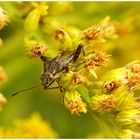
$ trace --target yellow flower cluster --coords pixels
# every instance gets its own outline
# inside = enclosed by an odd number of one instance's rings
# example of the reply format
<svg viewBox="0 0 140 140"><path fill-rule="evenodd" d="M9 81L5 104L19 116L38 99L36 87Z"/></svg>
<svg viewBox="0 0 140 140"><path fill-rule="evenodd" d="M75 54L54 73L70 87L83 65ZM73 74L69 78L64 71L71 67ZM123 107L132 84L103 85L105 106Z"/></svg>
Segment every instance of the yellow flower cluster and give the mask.
<svg viewBox="0 0 140 140"><path fill-rule="evenodd" d="M56 132L52 129L50 124L49 123L49 122L44 121L39 114L40 113L33 113L30 118L22 120L18 120L20 119L14 121L13 125L11 127L7 128L0 127L0 138L57 138L58 136Z"/></svg>
<svg viewBox="0 0 140 140"><path fill-rule="evenodd" d="M47 50L47 48L45 44L41 44L37 42L34 40L29 40L31 41L26 41L26 43L24 47L24 51L27 56L31 58L38 57L42 56L43 54L44 56Z"/></svg>
<svg viewBox="0 0 140 140"><path fill-rule="evenodd" d="M98 25L94 26L91 27L84 31L84 36L86 40L89 40L93 41L97 40L105 42L104 41L108 38L115 38L117 37L116 32L115 24L114 23L109 21L110 19L109 15L108 17L107 17L101 21Z"/></svg>
<svg viewBox="0 0 140 140"><path fill-rule="evenodd" d="M70 92L66 92L64 98L64 104L69 111L70 109L71 114L81 115L79 114L82 113L82 112L85 113L87 112L87 108L85 107L87 107L86 103L83 102L80 94L75 90L76 91L72 91L70 94Z"/></svg>

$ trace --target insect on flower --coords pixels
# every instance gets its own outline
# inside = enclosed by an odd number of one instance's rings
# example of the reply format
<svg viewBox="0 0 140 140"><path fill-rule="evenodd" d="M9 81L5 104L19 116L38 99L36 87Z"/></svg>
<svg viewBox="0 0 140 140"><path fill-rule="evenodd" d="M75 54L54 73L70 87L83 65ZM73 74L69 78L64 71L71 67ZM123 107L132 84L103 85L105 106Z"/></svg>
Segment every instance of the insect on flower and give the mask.
<svg viewBox="0 0 140 140"><path fill-rule="evenodd" d="M19 93L25 91L38 87L42 85L45 88L43 89L52 89L59 88L62 93L63 91L63 89L59 82L60 78L60 75L64 72L68 72L70 67L74 66L78 59L82 49L83 49L83 44L79 44L77 48L74 50L65 50L60 52L56 57L52 59L48 59L47 57L43 56L40 57L41 59L44 63L44 69L43 73L40 78L42 82L41 84L33 87L21 90L16 92L11 95L14 96ZM58 87L51 87L49 88L49 87L55 80L58 84ZM84 54L84 49L83 51L83 56Z"/></svg>

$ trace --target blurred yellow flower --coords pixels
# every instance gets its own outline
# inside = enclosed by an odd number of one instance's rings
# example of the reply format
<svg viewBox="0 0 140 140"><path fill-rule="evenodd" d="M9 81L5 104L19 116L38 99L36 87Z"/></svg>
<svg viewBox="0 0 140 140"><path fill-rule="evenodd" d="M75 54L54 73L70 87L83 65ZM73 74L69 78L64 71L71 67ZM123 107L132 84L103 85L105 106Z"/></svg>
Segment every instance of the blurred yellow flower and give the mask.
<svg viewBox="0 0 140 140"><path fill-rule="evenodd" d="M7 23L8 21L9 23L9 18L6 11L1 7L0 8L0 29L2 29Z"/></svg>
<svg viewBox="0 0 140 140"><path fill-rule="evenodd" d="M0 49L3 45L3 41L0 37Z"/></svg>
<svg viewBox="0 0 140 140"><path fill-rule="evenodd" d="M9 128L2 128L1 126L0 131L0 138L57 138L58 136L56 132L51 128L50 124L42 119L39 113L33 113L29 119L19 120L19 119L14 121L13 126Z"/></svg>
<svg viewBox="0 0 140 140"><path fill-rule="evenodd" d="M2 109L2 105L6 103L7 102L6 99L2 94L1 92L0 95L0 112Z"/></svg>
<svg viewBox="0 0 140 140"><path fill-rule="evenodd" d="M4 81L6 78L6 74L4 69L1 65L0 68L0 82Z"/></svg>

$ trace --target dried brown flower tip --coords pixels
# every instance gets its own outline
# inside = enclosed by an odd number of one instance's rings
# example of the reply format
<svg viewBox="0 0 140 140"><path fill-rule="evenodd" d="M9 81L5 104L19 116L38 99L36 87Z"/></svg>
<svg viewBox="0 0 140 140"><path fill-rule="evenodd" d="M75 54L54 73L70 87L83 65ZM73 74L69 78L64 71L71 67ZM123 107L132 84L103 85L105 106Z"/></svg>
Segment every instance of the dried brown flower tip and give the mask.
<svg viewBox="0 0 140 140"><path fill-rule="evenodd" d="M102 101L101 103L104 109L104 110L109 111L116 106L117 101L115 97L111 96L103 100Z"/></svg>
<svg viewBox="0 0 140 140"><path fill-rule="evenodd" d="M85 68L90 68L91 67L95 68L96 63L95 62L93 58L88 58L90 59L85 60Z"/></svg>
<svg viewBox="0 0 140 140"><path fill-rule="evenodd" d="M102 51L98 52L97 51L96 56L94 60L96 62L96 66L101 66L106 65L109 60L108 59L109 55L108 55L104 52L100 52Z"/></svg>
<svg viewBox="0 0 140 140"><path fill-rule="evenodd" d="M137 88L140 88L140 74L136 73L134 74L133 74L131 78L129 80L127 84L129 89L129 91L133 91Z"/></svg>
<svg viewBox="0 0 140 140"><path fill-rule="evenodd" d="M39 57L43 55L45 55L45 54L47 50L47 48L45 44L41 44L33 40L29 41L27 41L25 47L24 46L24 51L26 55L32 58L35 57Z"/></svg>
<svg viewBox="0 0 140 140"><path fill-rule="evenodd" d="M105 81L103 84L103 91L108 92L110 92L117 88L121 85L121 82L119 81L114 80L110 81Z"/></svg>
<svg viewBox="0 0 140 140"><path fill-rule="evenodd" d="M115 27L113 23L109 21L110 17L107 17L101 21L98 25L94 26L91 27L84 31L84 36L86 40L90 40L103 39L114 37L115 33L116 32Z"/></svg>
<svg viewBox="0 0 140 140"><path fill-rule="evenodd" d="M41 56L45 54L46 49L45 45L37 44L36 46L35 44L32 48L31 53L33 54L33 58L35 56Z"/></svg>
<svg viewBox="0 0 140 140"><path fill-rule="evenodd" d="M86 60L85 61L85 68L88 68L93 67L93 68L101 66L105 66L109 60L108 61L109 54L108 56L105 52L99 51L101 52L95 52L95 56L91 58L89 58Z"/></svg>
<svg viewBox="0 0 140 140"><path fill-rule="evenodd" d="M72 83L77 85L80 84L84 83L86 79L86 78L77 73L73 75L72 79Z"/></svg>
<svg viewBox="0 0 140 140"><path fill-rule="evenodd" d="M131 70L132 73L139 73L140 71L140 64L133 64L126 66L126 68Z"/></svg>
<svg viewBox="0 0 140 140"><path fill-rule="evenodd" d="M94 40L99 38L99 35L101 31L101 28L99 27L91 27L89 28L85 31L84 32L85 38L88 40Z"/></svg>

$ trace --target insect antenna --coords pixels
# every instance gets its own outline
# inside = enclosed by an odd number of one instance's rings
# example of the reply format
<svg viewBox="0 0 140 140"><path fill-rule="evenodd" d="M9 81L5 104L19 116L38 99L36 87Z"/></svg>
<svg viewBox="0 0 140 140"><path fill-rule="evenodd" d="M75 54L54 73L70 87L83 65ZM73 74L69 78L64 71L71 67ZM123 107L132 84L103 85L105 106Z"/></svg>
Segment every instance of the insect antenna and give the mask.
<svg viewBox="0 0 140 140"><path fill-rule="evenodd" d="M28 88L17 91L11 95L12 97L18 94L19 93L33 89L41 86L41 84ZM46 88L49 89L56 89L60 87L49 87L51 88Z"/></svg>
<svg viewBox="0 0 140 140"><path fill-rule="evenodd" d="M41 85L42 84L38 85L28 88L17 91L11 95L13 96L17 95L19 93L30 90L34 88L40 87Z"/></svg>

